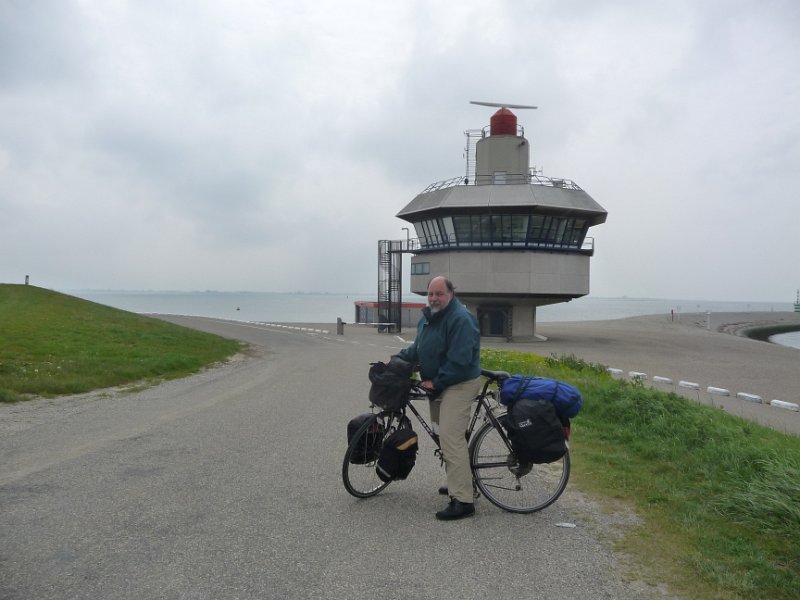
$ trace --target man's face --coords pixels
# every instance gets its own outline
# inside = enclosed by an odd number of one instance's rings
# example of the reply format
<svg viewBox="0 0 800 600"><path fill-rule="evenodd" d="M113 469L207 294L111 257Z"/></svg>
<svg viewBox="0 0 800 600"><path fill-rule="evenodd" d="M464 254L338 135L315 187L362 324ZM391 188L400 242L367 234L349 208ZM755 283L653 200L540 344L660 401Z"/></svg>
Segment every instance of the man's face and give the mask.
<svg viewBox="0 0 800 600"><path fill-rule="evenodd" d="M431 282L428 288L428 304L432 313L436 313L446 308L453 296L453 293L448 290L444 279L440 278L434 278Z"/></svg>

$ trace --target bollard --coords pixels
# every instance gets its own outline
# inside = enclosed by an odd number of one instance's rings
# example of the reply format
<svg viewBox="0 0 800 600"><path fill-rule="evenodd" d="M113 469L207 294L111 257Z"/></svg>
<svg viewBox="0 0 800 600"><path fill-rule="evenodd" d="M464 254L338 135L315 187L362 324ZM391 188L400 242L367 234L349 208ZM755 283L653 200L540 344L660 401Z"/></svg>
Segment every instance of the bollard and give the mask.
<svg viewBox="0 0 800 600"><path fill-rule="evenodd" d="M709 386L707 389L707 393L722 396L730 396L730 391L726 389L717 387Z"/></svg>
<svg viewBox="0 0 800 600"><path fill-rule="evenodd" d="M759 404L763 403L762 397L754 394L746 393L742 392L738 392L736 397L742 400Z"/></svg>
<svg viewBox="0 0 800 600"><path fill-rule="evenodd" d="M344 324L345 324L340 317L337 317L337 335L343 335L344 333Z"/></svg>
<svg viewBox="0 0 800 600"><path fill-rule="evenodd" d="M785 409L797 412L800 412L800 407L797 403L787 402L775 399L772 399L769 404L774 407Z"/></svg>

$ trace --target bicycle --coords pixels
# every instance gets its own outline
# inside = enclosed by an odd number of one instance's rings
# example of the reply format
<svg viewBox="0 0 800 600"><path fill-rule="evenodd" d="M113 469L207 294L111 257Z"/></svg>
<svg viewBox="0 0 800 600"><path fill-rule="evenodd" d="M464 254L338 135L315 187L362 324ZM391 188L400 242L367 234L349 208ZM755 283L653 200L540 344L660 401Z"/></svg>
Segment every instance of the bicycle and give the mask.
<svg viewBox="0 0 800 600"><path fill-rule="evenodd" d="M482 369L481 374L485 379L481 392L476 397L477 407L472 416L466 432L470 463L477 495L482 494L492 503L503 510L518 513L532 513L550 506L565 490L570 474L569 450L557 461L545 464L522 463L517 458L502 423L506 416L504 408L497 400L496 388L510 375L503 371L493 371ZM438 436L411 401L428 399L428 393L417 385L413 385L405 406L396 410L385 410L375 413L355 433L345 453L342 470L343 483L348 492L355 497L364 498L375 496L389 485L378 477L375 468L384 440L396 430L412 426L405 409L411 411L437 446L433 453L444 463Z"/></svg>

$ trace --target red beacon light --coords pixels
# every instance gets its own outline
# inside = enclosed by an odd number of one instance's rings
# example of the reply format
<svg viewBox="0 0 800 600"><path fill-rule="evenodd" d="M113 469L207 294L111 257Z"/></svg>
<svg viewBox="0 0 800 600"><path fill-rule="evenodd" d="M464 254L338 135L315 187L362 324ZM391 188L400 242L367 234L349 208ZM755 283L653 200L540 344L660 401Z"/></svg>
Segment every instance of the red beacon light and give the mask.
<svg viewBox="0 0 800 600"><path fill-rule="evenodd" d="M504 106L498 110L490 119L490 135L508 135L517 136L517 116Z"/></svg>

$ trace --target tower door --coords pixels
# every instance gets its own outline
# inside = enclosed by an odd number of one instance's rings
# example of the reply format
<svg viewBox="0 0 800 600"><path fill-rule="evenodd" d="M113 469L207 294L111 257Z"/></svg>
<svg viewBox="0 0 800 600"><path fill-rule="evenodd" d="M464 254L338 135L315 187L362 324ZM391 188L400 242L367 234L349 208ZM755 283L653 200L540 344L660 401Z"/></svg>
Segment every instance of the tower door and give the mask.
<svg viewBox="0 0 800 600"><path fill-rule="evenodd" d="M511 307L506 305L500 306L478 306L477 313L481 336L486 337L503 337L507 339L511 337L511 316L512 312Z"/></svg>

